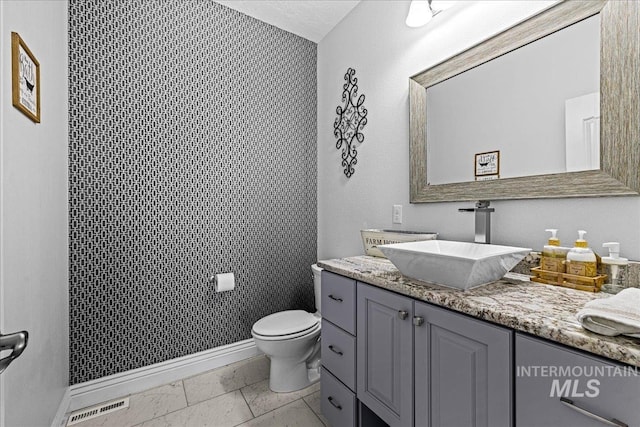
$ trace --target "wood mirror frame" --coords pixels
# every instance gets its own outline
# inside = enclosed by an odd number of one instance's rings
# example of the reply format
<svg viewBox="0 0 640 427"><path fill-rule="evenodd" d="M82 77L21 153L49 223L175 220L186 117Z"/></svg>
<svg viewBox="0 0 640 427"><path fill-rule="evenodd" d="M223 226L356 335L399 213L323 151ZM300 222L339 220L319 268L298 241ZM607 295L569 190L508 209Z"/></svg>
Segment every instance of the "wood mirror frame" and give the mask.
<svg viewBox="0 0 640 427"><path fill-rule="evenodd" d="M409 78L410 118L410 203L460 201L615 196L640 195L640 44L638 36L640 25L640 1L599 0L587 1L565 0L518 24L414 76ZM601 169L471 182L430 185L427 182L426 89L431 86L598 13L601 19L600 72L601 114L600 161Z"/></svg>

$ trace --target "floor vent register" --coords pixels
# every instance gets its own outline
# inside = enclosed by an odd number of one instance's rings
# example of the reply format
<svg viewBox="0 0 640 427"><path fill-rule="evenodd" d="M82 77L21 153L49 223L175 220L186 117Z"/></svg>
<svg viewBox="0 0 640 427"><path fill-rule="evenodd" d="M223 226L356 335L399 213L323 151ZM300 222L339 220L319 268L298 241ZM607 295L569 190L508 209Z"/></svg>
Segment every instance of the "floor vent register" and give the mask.
<svg viewBox="0 0 640 427"><path fill-rule="evenodd" d="M70 415L66 426L70 426L93 418L124 409L129 407L129 398L127 397L116 400L95 406L83 409L75 412Z"/></svg>

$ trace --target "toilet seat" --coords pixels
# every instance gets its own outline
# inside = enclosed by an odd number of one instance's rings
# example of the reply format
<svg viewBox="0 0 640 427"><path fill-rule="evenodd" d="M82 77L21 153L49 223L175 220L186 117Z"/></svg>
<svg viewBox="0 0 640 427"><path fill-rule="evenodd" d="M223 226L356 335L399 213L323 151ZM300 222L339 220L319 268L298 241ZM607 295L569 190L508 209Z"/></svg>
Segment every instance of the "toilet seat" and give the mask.
<svg viewBox="0 0 640 427"><path fill-rule="evenodd" d="M254 324L252 330L252 334L264 340L286 340L296 338L314 333L321 328L319 317L302 310L288 310L269 315L261 319Z"/></svg>
<svg viewBox="0 0 640 427"><path fill-rule="evenodd" d="M298 333L287 335L265 336L258 334L254 331L252 331L252 335L255 339L259 339L263 341L284 341L291 340L313 334L314 333L319 332L321 328L320 323L314 327L308 330L303 331Z"/></svg>

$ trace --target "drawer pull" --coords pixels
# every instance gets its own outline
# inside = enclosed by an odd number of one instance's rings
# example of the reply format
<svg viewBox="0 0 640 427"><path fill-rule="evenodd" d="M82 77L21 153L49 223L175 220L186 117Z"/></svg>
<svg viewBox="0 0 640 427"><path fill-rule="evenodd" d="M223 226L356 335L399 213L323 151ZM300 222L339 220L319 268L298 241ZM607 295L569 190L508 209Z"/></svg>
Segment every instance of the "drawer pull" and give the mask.
<svg viewBox="0 0 640 427"><path fill-rule="evenodd" d="M333 300L337 302L343 302L343 299L338 297L336 297L331 294L329 294L328 297Z"/></svg>
<svg viewBox="0 0 640 427"><path fill-rule="evenodd" d="M606 425L618 427L628 427L628 425L614 418L608 419L593 413L584 408L577 405L571 400L561 396L560 400L563 404L572 409L590 418L597 420Z"/></svg>
<svg viewBox="0 0 640 427"><path fill-rule="evenodd" d="M340 356L343 356L343 352L339 350L336 349L333 345L329 345L329 347L328 347L331 351Z"/></svg>
<svg viewBox="0 0 640 427"><path fill-rule="evenodd" d="M403 310L399 310L398 313L399 318L402 320L408 319L407 318L409 313L408 312Z"/></svg>
<svg viewBox="0 0 640 427"><path fill-rule="evenodd" d="M335 402L333 397L329 395L328 400L333 406L339 410L342 410L342 406Z"/></svg>

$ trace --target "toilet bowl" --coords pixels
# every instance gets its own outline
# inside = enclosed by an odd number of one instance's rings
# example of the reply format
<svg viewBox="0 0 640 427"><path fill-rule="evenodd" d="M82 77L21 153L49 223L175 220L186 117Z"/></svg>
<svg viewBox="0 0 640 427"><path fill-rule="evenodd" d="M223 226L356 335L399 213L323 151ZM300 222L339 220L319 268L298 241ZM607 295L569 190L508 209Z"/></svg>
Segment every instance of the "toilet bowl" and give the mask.
<svg viewBox="0 0 640 427"><path fill-rule="evenodd" d="M320 303L320 275L321 269L314 264L312 268L314 280L314 290L317 312L311 313L301 310L289 310L271 314L255 322L252 328L252 335L258 349L270 358L270 368L269 385L271 390L275 392L292 392L306 387L318 381L320 376L320 334L321 326Z"/></svg>

